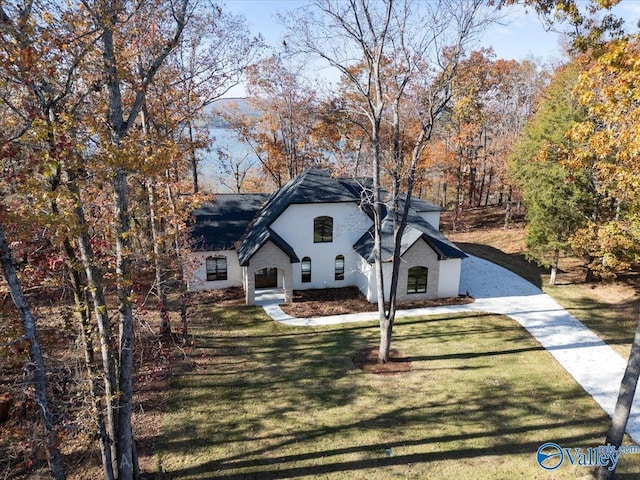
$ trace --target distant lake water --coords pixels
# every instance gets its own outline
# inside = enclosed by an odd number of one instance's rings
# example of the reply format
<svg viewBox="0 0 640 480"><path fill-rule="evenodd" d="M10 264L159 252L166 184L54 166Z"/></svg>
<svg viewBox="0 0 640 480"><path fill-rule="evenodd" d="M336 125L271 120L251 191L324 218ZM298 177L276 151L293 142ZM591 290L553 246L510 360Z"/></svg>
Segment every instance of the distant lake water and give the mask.
<svg viewBox="0 0 640 480"><path fill-rule="evenodd" d="M210 133L211 143L209 152L202 150L199 153L201 160L199 164L199 174L206 183L214 187L214 190L225 191L225 187L220 185L220 177L227 177L221 168L218 152L219 149L226 153L235 161L244 160L243 166L247 164L255 165L258 161L257 157L249 146L245 143L239 140L236 135L231 129L225 128L211 128Z"/></svg>

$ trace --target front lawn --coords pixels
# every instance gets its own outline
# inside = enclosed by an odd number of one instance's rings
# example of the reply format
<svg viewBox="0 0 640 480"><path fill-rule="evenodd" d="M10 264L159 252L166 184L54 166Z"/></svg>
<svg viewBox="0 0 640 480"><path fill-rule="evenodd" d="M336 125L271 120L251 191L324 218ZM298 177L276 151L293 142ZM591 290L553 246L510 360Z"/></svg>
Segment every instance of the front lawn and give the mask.
<svg viewBox="0 0 640 480"><path fill-rule="evenodd" d="M511 319L495 315L445 316L399 320L396 325L393 346L412 361L412 371L392 376L367 375L353 365L352 356L361 349L378 343L377 325L369 323L317 328L292 328L272 322L259 308L241 307L224 308L204 304L196 305L192 327L194 346L176 369L161 437L156 450L157 464L163 478L224 478L229 479L264 478L425 479L588 478L591 469L564 464L554 472L546 472L536 464L535 453L540 445L550 440L564 447L594 447L602 444L609 418L536 341ZM640 471L640 455L622 456L618 470L635 479Z"/></svg>

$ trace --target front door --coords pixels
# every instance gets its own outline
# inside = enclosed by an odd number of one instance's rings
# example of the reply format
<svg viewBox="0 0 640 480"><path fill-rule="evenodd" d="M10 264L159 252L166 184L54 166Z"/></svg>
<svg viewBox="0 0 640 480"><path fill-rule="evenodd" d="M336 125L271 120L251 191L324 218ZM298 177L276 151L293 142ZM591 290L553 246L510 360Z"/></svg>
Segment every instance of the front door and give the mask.
<svg viewBox="0 0 640 480"><path fill-rule="evenodd" d="M268 288L277 288L277 268L265 268L255 272L255 289Z"/></svg>

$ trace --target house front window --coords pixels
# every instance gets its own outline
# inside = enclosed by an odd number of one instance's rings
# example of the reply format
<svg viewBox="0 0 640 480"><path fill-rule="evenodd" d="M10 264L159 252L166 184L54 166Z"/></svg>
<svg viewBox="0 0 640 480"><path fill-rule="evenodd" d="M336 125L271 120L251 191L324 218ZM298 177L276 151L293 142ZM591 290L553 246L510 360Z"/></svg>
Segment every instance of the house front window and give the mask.
<svg viewBox="0 0 640 480"><path fill-rule="evenodd" d="M335 259L335 280L344 280L344 256L342 255L338 255Z"/></svg>
<svg viewBox="0 0 640 480"><path fill-rule="evenodd" d="M301 280L304 284L305 283L311 282L311 259L308 257L304 257L301 262Z"/></svg>
<svg viewBox="0 0 640 480"><path fill-rule="evenodd" d="M324 243L333 241L333 218L328 216L322 216L314 218L314 243Z"/></svg>
<svg viewBox="0 0 640 480"><path fill-rule="evenodd" d="M212 281L227 280L227 262L226 257L208 257L206 260L206 277L207 281Z"/></svg>
<svg viewBox="0 0 640 480"><path fill-rule="evenodd" d="M416 293L425 293L427 290L427 286L428 268L421 266L411 267L408 271L407 288L407 294Z"/></svg>

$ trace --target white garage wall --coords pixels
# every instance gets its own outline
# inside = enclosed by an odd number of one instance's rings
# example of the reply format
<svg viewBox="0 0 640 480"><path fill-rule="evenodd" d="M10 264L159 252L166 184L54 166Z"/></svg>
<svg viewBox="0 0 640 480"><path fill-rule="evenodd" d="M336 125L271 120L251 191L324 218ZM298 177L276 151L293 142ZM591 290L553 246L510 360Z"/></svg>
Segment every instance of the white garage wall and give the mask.
<svg viewBox="0 0 640 480"><path fill-rule="evenodd" d="M440 274L438 286L438 298L453 297L457 297L461 293L466 293L464 292L459 292L461 265L462 259L451 259L440 261Z"/></svg>

